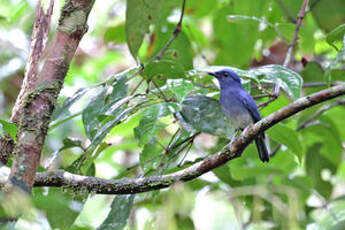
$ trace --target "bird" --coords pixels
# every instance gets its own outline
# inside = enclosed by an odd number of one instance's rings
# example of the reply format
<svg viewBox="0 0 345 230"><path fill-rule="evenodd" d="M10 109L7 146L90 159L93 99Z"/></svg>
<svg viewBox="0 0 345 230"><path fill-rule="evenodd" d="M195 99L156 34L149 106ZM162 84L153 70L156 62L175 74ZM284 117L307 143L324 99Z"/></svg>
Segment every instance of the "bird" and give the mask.
<svg viewBox="0 0 345 230"><path fill-rule="evenodd" d="M259 112L258 108L254 100L250 94L246 91L241 83L241 79L235 72L230 69L226 68L219 71L213 72L207 72L218 80L220 87L220 103L223 111L225 115L228 119L231 127L237 131L241 130L242 131L248 126L261 120L261 116ZM265 141L265 135L262 131L255 139L255 141L259 156L262 162L269 162L269 153L266 146Z"/></svg>

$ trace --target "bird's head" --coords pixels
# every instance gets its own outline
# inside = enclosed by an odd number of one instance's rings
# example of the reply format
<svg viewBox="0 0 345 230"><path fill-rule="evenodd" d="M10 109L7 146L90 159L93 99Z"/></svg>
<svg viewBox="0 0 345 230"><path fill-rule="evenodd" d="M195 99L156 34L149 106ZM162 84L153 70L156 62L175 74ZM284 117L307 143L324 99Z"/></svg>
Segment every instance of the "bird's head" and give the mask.
<svg viewBox="0 0 345 230"><path fill-rule="evenodd" d="M217 78L219 82L221 88L232 86L241 85L241 81L239 76L233 71L230 69L222 69L222 70L215 72L207 72L211 75Z"/></svg>

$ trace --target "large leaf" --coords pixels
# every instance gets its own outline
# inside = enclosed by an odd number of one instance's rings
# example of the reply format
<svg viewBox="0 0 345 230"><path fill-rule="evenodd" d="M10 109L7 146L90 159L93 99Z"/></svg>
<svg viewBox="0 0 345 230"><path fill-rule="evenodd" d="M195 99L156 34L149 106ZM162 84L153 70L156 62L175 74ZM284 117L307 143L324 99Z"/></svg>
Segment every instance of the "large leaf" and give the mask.
<svg viewBox="0 0 345 230"><path fill-rule="evenodd" d="M180 78L184 76L184 67L178 62L171 60L162 60L160 61L156 61L148 63L145 67L143 74L147 79L151 79L156 76L162 76L166 78Z"/></svg>
<svg viewBox="0 0 345 230"><path fill-rule="evenodd" d="M125 28L127 39L127 43L132 56L136 59L139 49L143 41L145 35L148 31L151 24L155 24L159 17L160 11L163 1L161 0L152 0L148 1L142 0L127 0L126 17L126 23Z"/></svg>
<svg viewBox="0 0 345 230"><path fill-rule="evenodd" d="M75 220L78 216L83 207L83 203L78 199L76 199L78 194L73 194L74 198L73 199L71 193L67 192L60 188L45 188L47 189L39 188L35 188L33 194L33 201L36 207L43 211L44 211L45 215L49 221L50 226L54 229L69 229Z"/></svg>
<svg viewBox="0 0 345 230"><path fill-rule="evenodd" d="M208 97L200 95L192 95L184 99L182 103L182 109L181 114L184 121L186 123L194 129L198 131L209 133L213 135L231 137L234 131L230 126L228 121L223 112L218 100Z"/></svg>
<svg viewBox="0 0 345 230"><path fill-rule="evenodd" d="M268 130L267 129L266 133L269 134L270 138L278 142L279 143L284 145L296 155L300 162L302 161L303 153L303 149L299 139L299 135L298 132L292 129L285 125L281 124L277 124Z"/></svg>
<svg viewBox="0 0 345 230"><path fill-rule="evenodd" d="M337 27L328 34L326 38L326 41L337 50L340 50L343 45L344 38L345 34L345 24L343 24Z"/></svg>
<svg viewBox="0 0 345 230"><path fill-rule="evenodd" d="M182 101L185 96L191 91L194 89L193 84L189 81L182 79L169 79L166 84L167 88L175 95L178 100L178 101Z"/></svg>
<svg viewBox="0 0 345 230"><path fill-rule="evenodd" d="M284 91L294 100L298 99L301 95L301 90L303 82L303 80L301 76L297 73L289 69L279 65L266 65L268 66L263 66L256 68L251 69L248 73L257 76L263 75L264 77L263 81L271 82L277 84L279 84Z"/></svg>
<svg viewBox="0 0 345 230"><path fill-rule="evenodd" d="M119 101L127 96L127 87L126 85L127 79L126 75L121 75L118 79L113 85L107 85L101 88L96 96L92 97L90 102L87 106L83 111L82 118L86 133L89 139L93 140L96 134L104 125L108 116L114 116L119 113L124 109L125 103L118 103Z"/></svg>
<svg viewBox="0 0 345 230"><path fill-rule="evenodd" d="M120 25L115 26L107 29L104 35L104 40L107 42L124 43L126 40L125 30L125 26L124 24L120 24Z"/></svg>
<svg viewBox="0 0 345 230"><path fill-rule="evenodd" d="M326 181L321 178L321 172L324 168L331 171L331 173L335 173L335 169L334 165L323 156L320 153L320 149L322 145L321 143L315 143L315 144L308 148L307 152L306 153L306 158L305 163L306 167L307 175L311 176L313 183L314 188L318 191L318 193L325 197L327 199L330 195L332 190L332 186L330 182Z"/></svg>
<svg viewBox="0 0 345 230"><path fill-rule="evenodd" d="M143 116L139 124L134 130L135 137L139 139L140 146L141 145L145 145L151 138L155 136L156 133L165 127L165 124L159 122L159 119L163 117L171 114L176 112L176 105L172 103L166 104L167 103L163 103L159 104L156 104L149 107L143 112Z"/></svg>
<svg viewBox="0 0 345 230"><path fill-rule="evenodd" d="M127 223L127 219L129 218L133 203L135 195L119 195L117 196L116 196L111 205L111 209L107 217L104 221L97 229L98 230L123 230Z"/></svg>

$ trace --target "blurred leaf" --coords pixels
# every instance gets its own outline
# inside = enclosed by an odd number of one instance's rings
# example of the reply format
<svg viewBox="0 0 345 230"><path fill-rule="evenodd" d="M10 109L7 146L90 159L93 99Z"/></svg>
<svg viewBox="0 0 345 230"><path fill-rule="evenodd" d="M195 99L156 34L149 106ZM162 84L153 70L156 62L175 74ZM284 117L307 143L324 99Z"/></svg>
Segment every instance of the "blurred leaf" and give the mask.
<svg viewBox="0 0 345 230"><path fill-rule="evenodd" d="M137 139L139 139L139 143L141 146L146 144L151 138L155 136L157 132L164 128L166 125L162 123L159 122L159 119L163 117L171 114L176 112L176 105L172 103L166 104L167 103L163 103L159 104L156 104L149 107L142 112L143 116L139 124L134 130L134 134Z"/></svg>
<svg viewBox="0 0 345 230"><path fill-rule="evenodd" d="M327 209L321 208L314 210L311 214L312 217L316 223L315 224L315 228L313 229L322 230L341 230L345 229L345 215L344 211L345 207L345 203L343 199L333 201L329 204Z"/></svg>
<svg viewBox="0 0 345 230"><path fill-rule="evenodd" d="M342 24L337 27L328 34L326 38L326 41L337 50L340 50L343 45L344 38L345 34L345 24ZM339 46L340 44L340 48Z"/></svg>
<svg viewBox="0 0 345 230"><path fill-rule="evenodd" d="M313 183L314 187L318 192L320 194L327 199L328 199L330 195L332 190L332 186L330 182L326 181L324 181L321 177L321 172L323 169L327 169L331 171L333 173L335 173L335 169L333 164L320 154L320 149L322 145L321 143L316 143L307 149L305 162L307 174L309 176L313 179Z"/></svg>
<svg viewBox="0 0 345 230"><path fill-rule="evenodd" d="M148 1L142 0L127 0L126 15L126 20L125 18L126 23L125 28L128 46L130 51L132 55L136 60L138 51L143 41L145 35L148 31L151 24L155 24L158 19L159 19L160 11L162 4L163 0L152 0Z"/></svg>
<svg viewBox="0 0 345 230"><path fill-rule="evenodd" d="M68 137L63 140L63 147L59 149L61 150L59 151L61 151L65 149L74 147L78 147L82 148L82 140L76 138Z"/></svg>
<svg viewBox="0 0 345 230"><path fill-rule="evenodd" d="M123 43L126 42L125 25L126 24L121 24L116 26L108 28L105 33L104 36L104 40L107 42Z"/></svg>
<svg viewBox="0 0 345 230"><path fill-rule="evenodd" d="M200 95L192 95L185 98L182 103L182 109L181 113L184 121L193 128L198 131L205 132L213 135L231 137L235 131L230 127L230 125L222 110L222 109L218 100L208 97Z"/></svg>
<svg viewBox="0 0 345 230"><path fill-rule="evenodd" d="M272 127L265 132L270 136L270 138L278 142L279 143L284 145L296 155L300 163L301 162L302 162L303 153L303 149L301 144L299 140L299 136L298 132L292 129L285 125L281 124L277 124Z"/></svg>
<svg viewBox="0 0 345 230"><path fill-rule="evenodd" d="M69 229L72 225L79 214L83 207L83 203L78 200L72 199L72 194L68 192L64 192L61 188L51 188L53 187L45 189L43 188L35 188L33 194L33 201L36 207L45 212L45 215L49 221L50 226L54 229Z"/></svg>
<svg viewBox="0 0 345 230"><path fill-rule="evenodd" d="M304 82L309 82L322 81L323 79L324 72L322 68L319 63L312 61L313 62L308 62L308 63L302 71L301 74L303 77Z"/></svg>
<svg viewBox="0 0 345 230"><path fill-rule="evenodd" d="M328 66L326 70L324 75L325 81L329 84L332 80L332 71L337 65L345 60L345 35L344 38L344 44L342 50L339 51L336 57ZM344 77L342 74L342 79L343 81Z"/></svg>
<svg viewBox="0 0 345 230"><path fill-rule="evenodd" d="M0 120L0 136L3 136L3 131L4 131L11 136L11 137L16 143L17 126L13 123L8 122L4 120Z"/></svg>
<svg viewBox="0 0 345 230"><path fill-rule="evenodd" d="M314 141L320 141L325 144L320 148L320 154L327 159L335 165L339 164L341 160L342 150L342 145L339 133L335 124L326 116L323 115L318 117L318 123L309 126L303 129L302 132L305 136L305 132L309 132L315 135Z"/></svg>
<svg viewBox="0 0 345 230"><path fill-rule="evenodd" d="M148 63L145 67L143 74L144 75L146 79L151 79L156 76L160 75L166 78L180 78L184 76L184 69L182 65L180 63L169 60L162 60L160 61L156 61Z"/></svg>
<svg viewBox="0 0 345 230"><path fill-rule="evenodd" d="M232 178L230 172L230 170L228 164L225 164L225 165L218 167L212 170L213 173L223 182L233 187L241 184L240 182L233 179Z"/></svg>
<svg viewBox="0 0 345 230"><path fill-rule="evenodd" d="M123 230L127 223L127 219L129 218L133 203L135 196L136 195L117 195L113 201L111 205L111 209L107 217L103 222L97 229L98 230Z"/></svg>
<svg viewBox="0 0 345 230"><path fill-rule="evenodd" d="M251 23L241 24L230 23L226 20L228 15L246 15L258 18L262 17L267 11L269 1L260 0L256 1L246 0L238 1L231 4L223 4L223 7L213 13L213 33L214 39L217 44L216 57L215 64L231 63L231 65L242 68L248 68L250 65L250 61L254 52L255 44L258 39L259 33L259 25Z"/></svg>
<svg viewBox="0 0 345 230"><path fill-rule="evenodd" d="M329 1L325 0L311 0L309 4L309 5L313 7L311 8L311 12L315 20L319 26L319 28L327 32L331 31L339 25L343 23L344 23L345 17L345 13L344 15L343 9L345 9L345 1L341 0L333 0L331 5Z"/></svg>
<svg viewBox="0 0 345 230"><path fill-rule="evenodd" d="M192 83L190 81L182 79L169 79L166 84L167 88L177 97L178 101L182 101L186 95L194 89L194 87Z"/></svg>

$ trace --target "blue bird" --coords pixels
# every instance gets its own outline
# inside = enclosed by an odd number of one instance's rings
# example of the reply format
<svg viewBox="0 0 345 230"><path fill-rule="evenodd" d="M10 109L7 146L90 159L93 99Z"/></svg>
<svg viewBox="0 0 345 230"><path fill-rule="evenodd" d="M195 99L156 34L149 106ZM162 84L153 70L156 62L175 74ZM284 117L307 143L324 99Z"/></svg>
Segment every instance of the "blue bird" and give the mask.
<svg viewBox="0 0 345 230"><path fill-rule="evenodd" d="M209 74L215 76L218 80L221 88L220 93L220 103L223 110L229 121L231 126L236 130L243 130L249 125L261 120L260 114L256 104L254 100L242 86L240 78L236 73L229 69L225 69L215 72L209 72ZM266 146L264 140L266 139L263 132L256 137L255 141L258 151L260 159L264 162L269 162L269 154Z"/></svg>

